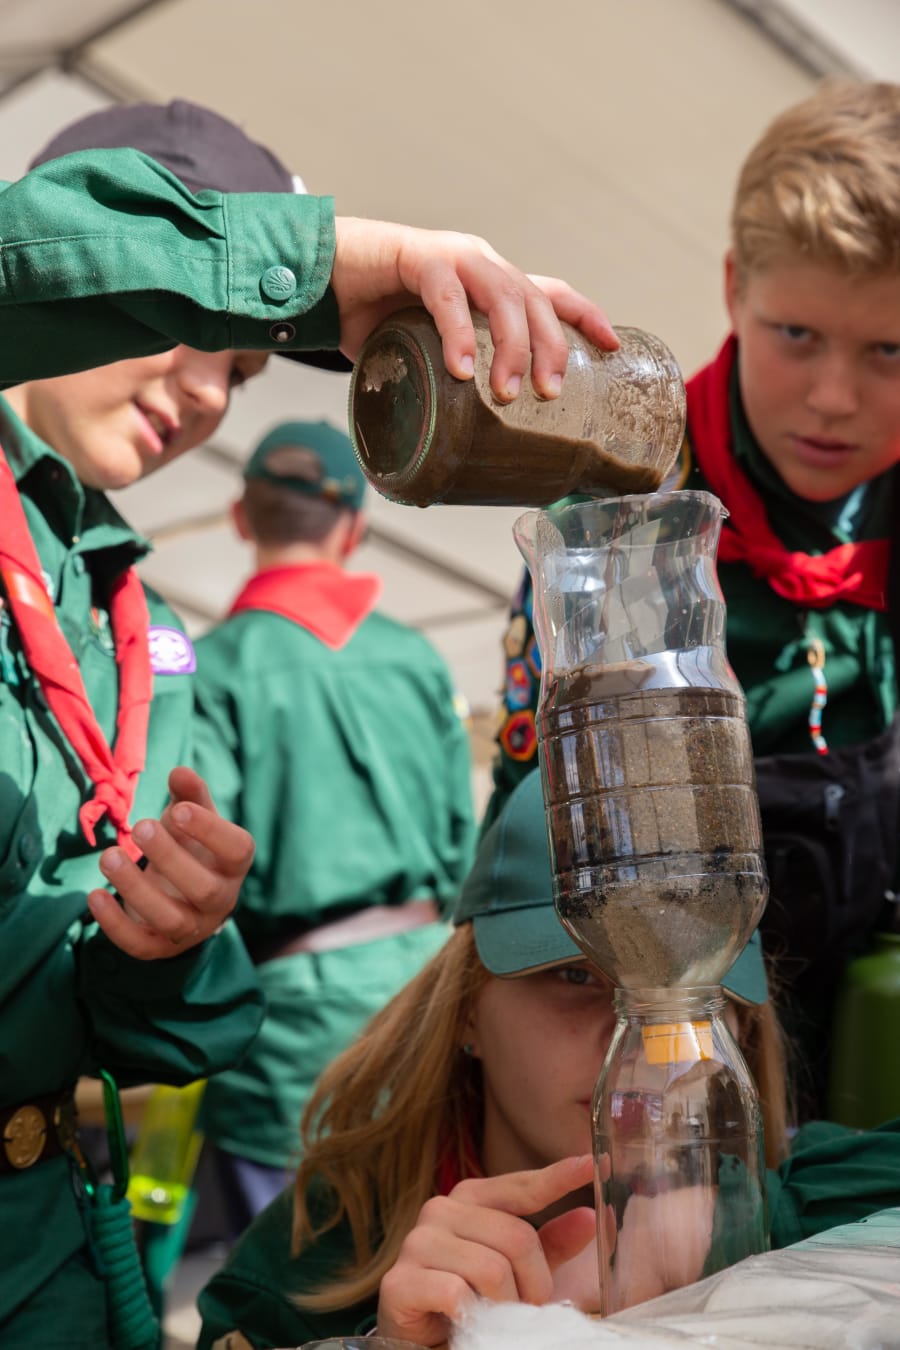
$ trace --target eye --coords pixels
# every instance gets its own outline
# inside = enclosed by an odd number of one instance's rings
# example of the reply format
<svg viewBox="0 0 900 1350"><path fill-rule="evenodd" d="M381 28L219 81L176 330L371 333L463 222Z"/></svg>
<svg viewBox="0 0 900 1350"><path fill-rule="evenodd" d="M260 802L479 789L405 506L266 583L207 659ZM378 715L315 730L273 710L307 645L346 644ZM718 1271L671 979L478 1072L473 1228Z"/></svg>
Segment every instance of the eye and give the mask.
<svg viewBox="0 0 900 1350"><path fill-rule="evenodd" d="M793 324L779 324L778 328L782 335L787 338L790 343L798 343L808 339L811 335L811 330L801 325Z"/></svg>
<svg viewBox="0 0 900 1350"><path fill-rule="evenodd" d="M562 967L557 973L558 977L565 983L577 986L585 986L597 981L595 977L585 964L574 965Z"/></svg>
<svg viewBox="0 0 900 1350"><path fill-rule="evenodd" d="M246 351L240 353L233 362L229 382L232 389L240 387L260 373L266 367L269 353L253 351Z"/></svg>
<svg viewBox="0 0 900 1350"><path fill-rule="evenodd" d="M893 361L900 358L900 343L884 342L880 342L875 345L875 351L877 356Z"/></svg>

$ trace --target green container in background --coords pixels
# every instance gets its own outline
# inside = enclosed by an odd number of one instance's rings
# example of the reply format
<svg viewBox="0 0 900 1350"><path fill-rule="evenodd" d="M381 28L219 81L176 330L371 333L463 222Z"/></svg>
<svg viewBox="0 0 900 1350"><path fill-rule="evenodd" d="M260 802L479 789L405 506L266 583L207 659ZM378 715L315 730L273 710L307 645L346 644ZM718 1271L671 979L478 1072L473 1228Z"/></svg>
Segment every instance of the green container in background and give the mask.
<svg viewBox="0 0 900 1350"><path fill-rule="evenodd" d="M859 1128L872 1128L900 1114L900 932L875 934L871 952L852 961L845 971L836 1002L831 1073L829 1089L829 1117L835 1122Z"/></svg>

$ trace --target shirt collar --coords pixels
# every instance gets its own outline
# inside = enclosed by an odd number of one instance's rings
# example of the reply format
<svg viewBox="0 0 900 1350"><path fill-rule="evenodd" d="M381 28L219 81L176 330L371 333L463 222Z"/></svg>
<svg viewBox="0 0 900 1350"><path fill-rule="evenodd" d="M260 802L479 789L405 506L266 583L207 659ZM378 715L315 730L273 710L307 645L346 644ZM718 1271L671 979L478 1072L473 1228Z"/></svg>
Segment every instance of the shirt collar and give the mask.
<svg viewBox="0 0 900 1350"><path fill-rule="evenodd" d="M117 511L103 492L85 487L78 479L71 466L21 420L4 397L0 394L0 441L14 478L22 493L37 501L52 530L68 545L77 542L81 551L126 547L134 558L144 557L151 549L150 542L134 530Z"/></svg>

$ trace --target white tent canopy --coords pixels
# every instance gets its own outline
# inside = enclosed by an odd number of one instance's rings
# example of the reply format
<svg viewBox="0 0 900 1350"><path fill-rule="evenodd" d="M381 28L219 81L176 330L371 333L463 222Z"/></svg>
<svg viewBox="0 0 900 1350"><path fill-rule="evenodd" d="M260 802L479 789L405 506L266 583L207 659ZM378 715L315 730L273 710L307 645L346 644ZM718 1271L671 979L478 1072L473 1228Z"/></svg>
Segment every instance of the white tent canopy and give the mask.
<svg viewBox="0 0 900 1350"><path fill-rule="evenodd" d="M899 76L900 7L891 0L860 0L850 9L835 0L559 0L457 0L453 3L274 0L0 0L0 177L19 177L31 156L64 122L116 99L188 97L223 112L272 146L313 192L333 192L339 212L473 230L530 271L562 274L602 302L614 320L659 332L688 371L711 354L726 328L719 292L729 199L739 161L767 121L829 70ZM238 394L215 442L120 496L119 506L158 546L143 570L197 633L222 613L250 563L227 523L227 505L237 493L239 466L261 434L281 418L325 416L345 425L347 378L272 359L265 375ZM504 611L521 570L509 530L515 510L403 509L370 495L371 534L357 565L384 575L386 611L425 630L447 657L474 711L490 715L496 701Z"/></svg>

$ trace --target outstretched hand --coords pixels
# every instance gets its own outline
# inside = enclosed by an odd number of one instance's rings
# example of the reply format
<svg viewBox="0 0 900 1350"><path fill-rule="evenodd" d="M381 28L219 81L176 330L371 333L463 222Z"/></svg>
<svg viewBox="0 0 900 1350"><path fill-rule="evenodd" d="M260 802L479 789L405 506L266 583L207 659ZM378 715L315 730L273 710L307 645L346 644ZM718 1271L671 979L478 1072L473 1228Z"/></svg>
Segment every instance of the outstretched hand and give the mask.
<svg viewBox="0 0 900 1350"><path fill-rule="evenodd" d="M118 846L104 850L100 858L100 869L121 896L122 904L108 890L96 889L87 896L90 911L109 939L129 955L144 960L165 959L194 947L216 932L232 911L254 854L253 840L247 831L219 816L205 782L193 770L179 766L169 776L170 801L159 820L145 819L134 825L133 836L149 863L143 871Z"/></svg>
<svg viewBox="0 0 900 1350"><path fill-rule="evenodd" d="M490 381L494 394L501 402L515 399L530 363L532 385L541 398L555 398L560 392L567 362L567 347L559 319L579 329L587 339L602 349L614 350L620 344L604 312L560 279L528 276L501 257L486 241L475 236L448 231L427 230L385 222L340 217L336 219L336 250L331 282L340 310L342 351L354 360L367 336L379 322L397 309L419 302L431 312L443 340L444 361L449 372L461 380L473 376L476 347L469 306L487 315L495 349Z"/></svg>
<svg viewBox="0 0 900 1350"><path fill-rule="evenodd" d="M591 1181L593 1167L591 1156L564 1159L543 1169L462 1181L446 1196L435 1196L424 1204L417 1223L405 1240L396 1262L381 1281L376 1334L417 1342L423 1346L439 1346L448 1339L448 1322L458 1322L478 1295L498 1301L519 1301L539 1305L564 1297L555 1288L554 1272L570 1261L595 1239L594 1210L580 1205L534 1229L524 1216L537 1214ZM592 1253L593 1293L596 1289L596 1257Z"/></svg>

